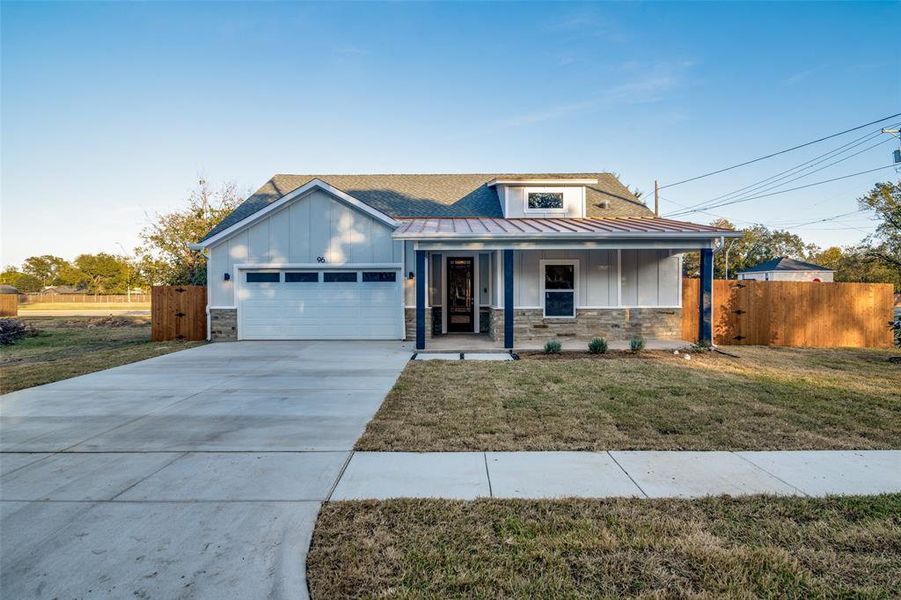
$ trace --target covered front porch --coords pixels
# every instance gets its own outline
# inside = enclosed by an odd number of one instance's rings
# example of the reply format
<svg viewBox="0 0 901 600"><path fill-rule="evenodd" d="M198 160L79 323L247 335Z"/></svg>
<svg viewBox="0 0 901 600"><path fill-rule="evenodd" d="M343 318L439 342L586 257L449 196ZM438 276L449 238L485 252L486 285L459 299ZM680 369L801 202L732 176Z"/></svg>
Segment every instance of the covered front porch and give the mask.
<svg viewBox="0 0 901 600"><path fill-rule="evenodd" d="M711 341L712 256L720 237L667 238L661 235L638 237L633 236L530 239L465 239L431 238L421 232L417 238L408 233L411 269L406 309L407 339L415 339L417 350L454 352L541 349L549 339L558 339L565 349L584 350L592 337L605 337L612 349L627 348L632 337L643 337L648 348L669 350L686 346L682 338L681 271L682 253L700 250L702 282L699 339Z"/></svg>

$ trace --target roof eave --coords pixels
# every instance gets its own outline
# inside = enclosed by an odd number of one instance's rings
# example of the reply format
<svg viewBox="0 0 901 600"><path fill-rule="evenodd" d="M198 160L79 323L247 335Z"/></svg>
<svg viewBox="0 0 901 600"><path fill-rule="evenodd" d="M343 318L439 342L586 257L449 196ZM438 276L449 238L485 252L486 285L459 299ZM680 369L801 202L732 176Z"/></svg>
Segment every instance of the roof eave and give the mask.
<svg viewBox="0 0 901 600"><path fill-rule="evenodd" d="M551 239L556 240L583 239L633 239L637 238L690 239L714 239L724 237L740 237L741 233L733 232L596 232L550 233L546 232L534 233L524 233L518 232L487 234L424 233L416 233L396 232L392 238L400 240L421 240L489 241L501 239L511 241L520 240Z"/></svg>

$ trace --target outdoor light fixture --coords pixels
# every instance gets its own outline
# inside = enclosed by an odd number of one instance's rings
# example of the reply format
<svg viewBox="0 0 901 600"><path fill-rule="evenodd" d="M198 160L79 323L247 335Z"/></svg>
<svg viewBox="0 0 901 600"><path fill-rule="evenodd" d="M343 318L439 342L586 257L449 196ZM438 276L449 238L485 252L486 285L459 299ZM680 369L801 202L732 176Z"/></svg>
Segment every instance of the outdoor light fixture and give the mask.
<svg viewBox="0 0 901 600"><path fill-rule="evenodd" d="M225 281L229 281L231 279L231 275L228 273L224 273L224 279Z"/></svg>
<svg viewBox="0 0 901 600"><path fill-rule="evenodd" d="M413 280L415 277L414 272L410 271L408 275L408 279Z"/></svg>

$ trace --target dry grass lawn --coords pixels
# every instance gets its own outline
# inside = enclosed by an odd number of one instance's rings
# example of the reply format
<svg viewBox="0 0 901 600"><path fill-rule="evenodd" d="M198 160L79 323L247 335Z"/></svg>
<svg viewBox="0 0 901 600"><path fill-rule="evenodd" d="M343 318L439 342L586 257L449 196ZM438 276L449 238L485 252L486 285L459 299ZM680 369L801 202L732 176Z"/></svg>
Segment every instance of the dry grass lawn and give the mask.
<svg viewBox="0 0 901 600"><path fill-rule="evenodd" d="M40 334L21 340L13 345L0 347L0 394L56 381L137 361L195 346L202 342L150 342L150 319L122 317L34 317L20 319L36 327Z"/></svg>
<svg viewBox="0 0 901 600"><path fill-rule="evenodd" d="M474 362L411 361L356 445L357 450L410 451L521 450L628 450L901 449L901 364L886 361L896 350L826 350L754 347L730 347L738 359L716 353L693 354L690 361L668 353L612 354L595 357L586 354L552 357L531 354L516 362Z"/></svg>
<svg viewBox="0 0 901 600"><path fill-rule="evenodd" d="M547 598L693 597L884 598L897 597L901 562L901 495L820 499L756 497L689 500L481 500L470 502L439 500L402 500L328 503L322 507L308 560L308 579L314 600L356 598Z"/></svg>

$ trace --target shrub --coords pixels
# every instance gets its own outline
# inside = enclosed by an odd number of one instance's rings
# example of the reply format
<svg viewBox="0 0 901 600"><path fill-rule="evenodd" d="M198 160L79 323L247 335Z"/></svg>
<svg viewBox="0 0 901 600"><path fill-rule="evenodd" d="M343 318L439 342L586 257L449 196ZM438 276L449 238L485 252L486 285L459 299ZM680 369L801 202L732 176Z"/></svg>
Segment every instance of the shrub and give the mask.
<svg viewBox="0 0 901 600"><path fill-rule="evenodd" d="M608 344L605 338L594 337L589 343L588 346L588 351L593 354L599 354L606 353L608 349Z"/></svg>
<svg viewBox="0 0 901 600"><path fill-rule="evenodd" d="M5 345L11 345L24 338L37 335L37 330L33 327L20 320L11 318L0 319L0 344Z"/></svg>
<svg viewBox="0 0 901 600"><path fill-rule="evenodd" d="M645 341L643 337L639 336L633 336L630 341L630 349L633 353L637 353L645 349Z"/></svg>
<svg viewBox="0 0 901 600"><path fill-rule="evenodd" d="M901 316L889 322L889 328L893 331L894 335L894 341L896 346L901 347Z"/></svg>
<svg viewBox="0 0 901 600"><path fill-rule="evenodd" d="M544 354L561 354L562 346L559 340L549 340L544 346Z"/></svg>

